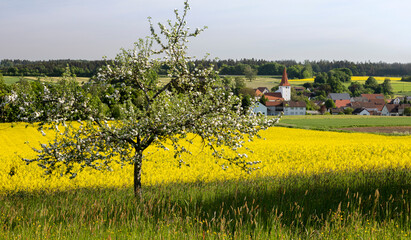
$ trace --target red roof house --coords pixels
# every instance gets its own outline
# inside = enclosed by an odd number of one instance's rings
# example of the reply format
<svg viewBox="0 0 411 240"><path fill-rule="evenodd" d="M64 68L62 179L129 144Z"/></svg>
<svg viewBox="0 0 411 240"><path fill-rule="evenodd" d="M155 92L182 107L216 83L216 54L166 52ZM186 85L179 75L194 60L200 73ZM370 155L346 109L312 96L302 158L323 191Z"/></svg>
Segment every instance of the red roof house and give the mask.
<svg viewBox="0 0 411 240"><path fill-rule="evenodd" d="M384 101L384 95L382 94L361 94L361 97L363 97L369 100L370 101L372 101L374 99L383 99Z"/></svg>
<svg viewBox="0 0 411 240"><path fill-rule="evenodd" d="M271 92L264 94L265 98L267 98L269 101L284 100L281 93L279 92Z"/></svg>
<svg viewBox="0 0 411 240"><path fill-rule="evenodd" d="M255 89L255 95L258 96L262 96L264 94L268 93L269 91L267 87L257 87L259 88Z"/></svg>
<svg viewBox="0 0 411 240"><path fill-rule="evenodd" d="M351 102L350 100L336 100L335 102L336 108L339 108L348 106Z"/></svg>

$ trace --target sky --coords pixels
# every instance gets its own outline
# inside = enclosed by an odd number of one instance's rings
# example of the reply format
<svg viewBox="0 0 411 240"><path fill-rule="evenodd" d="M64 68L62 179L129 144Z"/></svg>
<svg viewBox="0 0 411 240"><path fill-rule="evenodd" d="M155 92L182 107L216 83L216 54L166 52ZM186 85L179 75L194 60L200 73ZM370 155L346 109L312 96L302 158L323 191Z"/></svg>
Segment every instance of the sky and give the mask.
<svg viewBox="0 0 411 240"><path fill-rule="evenodd" d="M252 58L270 60L295 60L299 61L310 60L345 60L357 62L394 62L411 63L411 1L402 0L234 0L191 0L187 21L191 29L207 25L208 29L189 42L189 54L200 59L209 54L209 58L230 59ZM121 48L132 49L134 42L150 34L147 17L151 17L154 23L159 22L165 23L169 19L174 20L174 9L183 10L183 0L17 0L0 0L0 59L25 59L29 60L74 59L99 60L105 55L110 59L114 58Z"/></svg>

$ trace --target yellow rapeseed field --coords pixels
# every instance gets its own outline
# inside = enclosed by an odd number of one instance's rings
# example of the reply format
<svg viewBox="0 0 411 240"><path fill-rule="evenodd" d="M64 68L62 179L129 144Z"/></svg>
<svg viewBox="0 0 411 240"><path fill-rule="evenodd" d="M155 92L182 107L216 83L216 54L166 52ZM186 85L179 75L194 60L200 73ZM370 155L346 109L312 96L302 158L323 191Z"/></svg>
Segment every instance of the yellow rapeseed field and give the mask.
<svg viewBox="0 0 411 240"><path fill-rule="evenodd" d="M378 81L384 81L386 79L390 79L392 81L401 81L401 77L373 77ZM352 76L351 79L353 81L365 81L370 77L366 76Z"/></svg>
<svg viewBox="0 0 411 240"><path fill-rule="evenodd" d="M212 181L217 180L274 176L287 176L293 174L300 174L307 175L335 171L342 171L393 168L411 168L411 136L387 136L359 133L342 133L274 127L262 132L263 139L246 144L255 152L248 157L252 161L263 161L260 165L261 169L249 175L237 168L232 167L224 171L211 156L207 149L201 148L199 144L188 147L193 151L193 155L185 157L186 163L191 166L178 167L178 162L174 160L172 152L156 151L150 149L144 153L148 158L143 164L142 185L151 185L174 182ZM0 194L22 191L53 190L62 190L83 187L116 187L131 186L133 179L133 170L131 166L127 166L122 169L117 165L112 172L104 171L100 172L86 168L75 178L71 180L67 177L49 176L44 178L42 169L35 164L26 165L19 157L32 158L36 154L31 150L31 146L38 147L40 142L45 144L51 136L44 137L32 127L25 128L25 124L17 124L12 128L7 124L0 124Z"/></svg>

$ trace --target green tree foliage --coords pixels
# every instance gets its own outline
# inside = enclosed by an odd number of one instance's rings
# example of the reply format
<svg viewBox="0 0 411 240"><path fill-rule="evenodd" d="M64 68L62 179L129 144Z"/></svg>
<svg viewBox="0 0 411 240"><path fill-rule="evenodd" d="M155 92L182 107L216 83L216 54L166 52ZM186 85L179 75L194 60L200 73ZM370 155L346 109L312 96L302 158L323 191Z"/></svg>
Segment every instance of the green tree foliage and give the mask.
<svg viewBox="0 0 411 240"><path fill-rule="evenodd" d="M297 90L296 92L295 88L292 87L290 93L291 91L291 99L292 101L296 101L305 100L302 98L306 97L298 94L297 95Z"/></svg>
<svg viewBox="0 0 411 240"><path fill-rule="evenodd" d="M235 77L234 82L234 89L233 89L235 94L238 95L239 95L239 91L244 88L245 88L246 84L245 85L245 81L243 77L236 76L238 77Z"/></svg>
<svg viewBox="0 0 411 240"><path fill-rule="evenodd" d="M349 115L351 115L354 110L353 108L349 107L348 107L344 109L344 114Z"/></svg>
<svg viewBox="0 0 411 240"><path fill-rule="evenodd" d="M376 79L374 77L370 76L366 81L364 85L365 88L369 88L375 91L378 87L378 83Z"/></svg>
<svg viewBox="0 0 411 240"><path fill-rule="evenodd" d="M411 76L406 76L402 77L401 81L407 82L411 82Z"/></svg>
<svg viewBox="0 0 411 240"><path fill-rule="evenodd" d="M5 75L14 76L18 76L22 75L27 76L53 76L57 77L62 75L65 71L65 67L70 64L72 73L80 77L90 77L96 74L99 68L100 68L107 62L102 60L97 61L77 60L59 60L39 61L17 60L9 60L5 59L5 60L0 61L0 70L4 70L3 71Z"/></svg>
<svg viewBox="0 0 411 240"><path fill-rule="evenodd" d="M275 92L279 89L279 85L275 85L277 86L273 86L270 90L272 91L270 92Z"/></svg>
<svg viewBox="0 0 411 240"><path fill-rule="evenodd" d="M307 89L311 89L312 90L314 88L313 83L309 82L307 82L303 84L303 88L304 87Z"/></svg>
<svg viewBox="0 0 411 240"><path fill-rule="evenodd" d="M383 83L379 84L375 78L371 76L366 81L364 85L364 89L363 93L373 93L384 94L384 95L392 97L393 95L393 89L391 85L391 80L387 78L385 79Z"/></svg>
<svg viewBox="0 0 411 240"><path fill-rule="evenodd" d="M266 105L266 104L268 100L268 98L266 98L264 94L260 97L259 101L261 104Z"/></svg>
<svg viewBox="0 0 411 240"><path fill-rule="evenodd" d="M203 64L205 68L211 65L223 75L239 75L243 74L241 65L249 65L253 68L258 70L258 75L281 75L284 66L290 67L297 65L304 65L305 69L308 63L312 67L313 73L327 72L333 69L348 69L353 75L368 76L407 76L411 75L411 64L394 63L390 64L382 62L374 63L367 62L361 63L357 63L345 61L306 61L302 64L292 60L278 61L273 61L250 59L245 59L235 60L229 59L227 60L192 60L196 65ZM71 66L73 73L80 77L90 77L96 74L99 68L105 65L107 61L65 60L33 61L23 60L13 60L5 59L0 61L0 70L5 75L22 76L60 76L65 70L67 64ZM162 65L157 70L159 74L166 75L168 70L166 65ZM308 76L307 72L303 69L299 74L299 77Z"/></svg>
<svg viewBox="0 0 411 240"><path fill-rule="evenodd" d="M62 119L69 120L79 120L90 114L96 109L86 106L89 100L87 96L76 79L67 68L61 79L56 83L45 83L38 81L28 81L24 79L20 80L17 84L12 85L9 95L6 96L6 100L0 108L7 113L2 120L8 122L20 121L29 122L35 122L39 121L43 124L49 123L56 119L59 121Z"/></svg>
<svg viewBox="0 0 411 240"><path fill-rule="evenodd" d="M134 49L124 50L118 54L114 62L102 68L90 84L90 88L99 89L107 95L101 102L108 101L118 109L118 119L114 121L97 112L92 106L101 104L89 98L79 90L69 76L64 76L69 80L61 81L60 87L52 91L42 84L44 93L40 99L26 97L22 92L15 93L8 99L10 104L21 103L36 106L49 100L49 106L54 108L47 112L39 112L40 109L22 109L23 119L33 122L41 121L40 128L46 124L59 133L49 144L43 144L35 159L24 159L28 163L36 162L49 174L60 169L72 178L77 175L76 164L98 170L110 170L113 163L130 164L134 166L134 190L137 197L141 195L141 168L146 156L142 153L150 146L160 149L174 151L174 157L181 166L190 161L181 157L183 153L191 153L185 146L192 143L192 136L200 137L224 170L231 166L237 166L249 172L255 169L258 162L247 162L247 149L243 149L243 142L259 136L258 131L272 125L275 120L268 119L263 116L257 116L250 111L241 107L242 101L222 87L213 66L207 67L193 67L191 58L187 56L187 43L189 38L196 36L204 30L199 28L190 33L185 21L189 6L186 1L183 14L175 10L176 22L169 21L167 25L158 24L160 31L159 35L150 21L151 37L137 41ZM160 85L152 72L163 64L167 64L170 81ZM142 96L141 106L136 106L131 99L122 96L132 96L134 90ZM78 114L83 114L88 119L75 124L69 121ZM59 130L59 126L64 126L64 130ZM129 94L121 94L122 90Z"/></svg>
<svg viewBox="0 0 411 240"><path fill-rule="evenodd" d="M305 98L304 101L306 102L306 106L307 110L318 110L321 108L315 104L314 100L310 100L307 98Z"/></svg>
<svg viewBox="0 0 411 240"><path fill-rule="evenodd" d="M5 84L3 77L3 76L0 72L0 121L4 121L7 117L8 114L6 112L6 96L9 95L10 90L9 86Z"/></svg>
<svg viewBox="0 0 411 240"><path fill-rule="evenodd" d="M225 76L222 78L222 82L223 86L229 89L231 89L233 86L233 78L229 76Z"/></svg>
<svg viewBox="0 0 411 240"><path fill-rule="evenodd" d="M238 95L253 97L255 97L255 90L251 88L245 87L243 88L242 88L238 91Z"/></svg>
<svg viewBox="0 0 411 240"><path fill-rule="evenodd" d="M327 82L328 84L331 88L333 93L341 93L348 92L348 90L343 84L341 81L334 77L330 77Z"/></svg>
<svg viewBox="0 0 411 240"><path fill-rule="evenodd" d="M332 89L330 85L328 84L320 84L317 88L315 92L316 98L319 100L323 100L324 102L327 98L328 94L332 92Z"/></svg>
<svg viewBox="0 0 411 240"><path fill-rule="evenodd" d="M282 72L284 68L284 66L280 64L274 62L270 62L262 65L258 68L258 74L261 75L278 75L282 74Z"/></svg>
<svg viewBox="0 0 411 240"><path fill-rule="evenodd" d="M346 69L335 69L325 73L318 73L314 80L314 83L318 84L322 84L327 83L332 86L333 89L341 89L341 85L337 82L343 83L344 82L350 82L351 78L350 71Z"/></svg>
<svg viewBox="0 0 411 240"><path fill-rule="evenodd" d="M257 74L257 70L252 68L251 66L247 65L246 65L244 69L244 72L245 78L249 80L250 82L255 79Z"/></svg>
<svg viewBox="0 0 411 240"><path fill-rule="evenodd" d="M244 95L243 97L242 95L241 106L244 112L244 114L247 112L252 104L252 101L250 96L248 95Z"/></svg>
<svg viewBox="0 0 411 240"><path fill-rule="evenodd" d="M338 68L333 70L336 70L345 74L345 75L350 77L354 75L353 74L351 70L352 69L346 68ZM347 80L343 82L348 82L352 79L345 79Z"/></svg>
<svg viewBox="0 0 411 240"><path fill-rule="evenodd" d="M364 94L364 88L363 84L362 84L358 82L351 82L350 86L348 88L351 93L352 96L357 97L361 95L363 92Z"/></svg>
<svg viewBox="0 0 411 240"><path fill-rule="evenodd" d="M385 79L383 83L379 86L381 86L381 93L387 96L393 96L394 92L393 94L393 89L391 85L391 80L389 79Z"/></svg>
<svg viewBox="0 0 411 240"><path fill-rule="evenodd" d="M318 73L314 79L314 83L318 84L322 84L327 83L328 75L325 73Z"/></svg>
<svg viewBox="0 0 411 240"><path fill-rule="evenodd" d="M239 64L231 66L225 65L222 66L220 70L220 74L225 75L243 75L245 71L246 66L250 66L246 64L239 63Z"/></svg>
<svg viewBox="0 0 411 240"><path fill-rule="evenodd" d="M335 79L341 82L350 82L351 80L352 73L351 72L349 69L332 69L334 70L330 70L327 74L328 74L328 79L334 78Z"/></svg>
<svg viewBox="0 0 411 240"><path fill-rule="evenodd" d="M314 87L316 87L315 93L317 100L325 100L328 94L332 92L335 93L341 93L348 92L348 90L342 82L351 82L351 73L349 69L335 69L328 72L329 73L321 72L323 73L318 73L314 80Z"/></svg>
<svg viewBox="0 0 411 240"><path fill-rule="evenodd" d="M0 100L1 102L1 98L8 94L9 93L9 89L8 85L6 85L2 74L0 72Z"/></svg>
<svg viewBox="0 0 411 240"><path fill-rule="evenodd" d="M313 70L311 64L307 62L302 70L301 74L301 78L305 79L308 78L312 78L314 74L313 75Z"/></svg>
<svg viewBox="0 0 411 240"><path fill-rule="evenodd" d="M304 68L304 66L300 65L294 65L289 67L288 66L287 71L288 76L290 79L297 78L301 78L301 73Z"/></svg>
<svg viewBox="0 0 411 240"><path fill-rule="evenodd" d="M332 99L328 99L325 101L325 105L327 108L328 109L332 108L336 108L336 106L333 100Z"/></svg>

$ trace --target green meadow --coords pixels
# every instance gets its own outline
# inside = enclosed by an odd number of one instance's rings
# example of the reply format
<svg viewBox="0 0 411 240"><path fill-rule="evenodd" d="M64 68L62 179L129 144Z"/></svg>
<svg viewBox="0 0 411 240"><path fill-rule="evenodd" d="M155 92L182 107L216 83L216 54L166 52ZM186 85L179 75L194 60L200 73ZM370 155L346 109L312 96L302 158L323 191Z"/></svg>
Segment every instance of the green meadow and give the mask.
<svg viewBox="0 0 411 240"><path fill-rule="evenodd" d="M280 125L283 126L287 126L303 128L326 129L335 129L349 127L368 127L391 126L411 126L411 118L406 116L393 117L389 116L370 116L348 115L302 115L300 116L284 116L281 118Z"/></svg>

